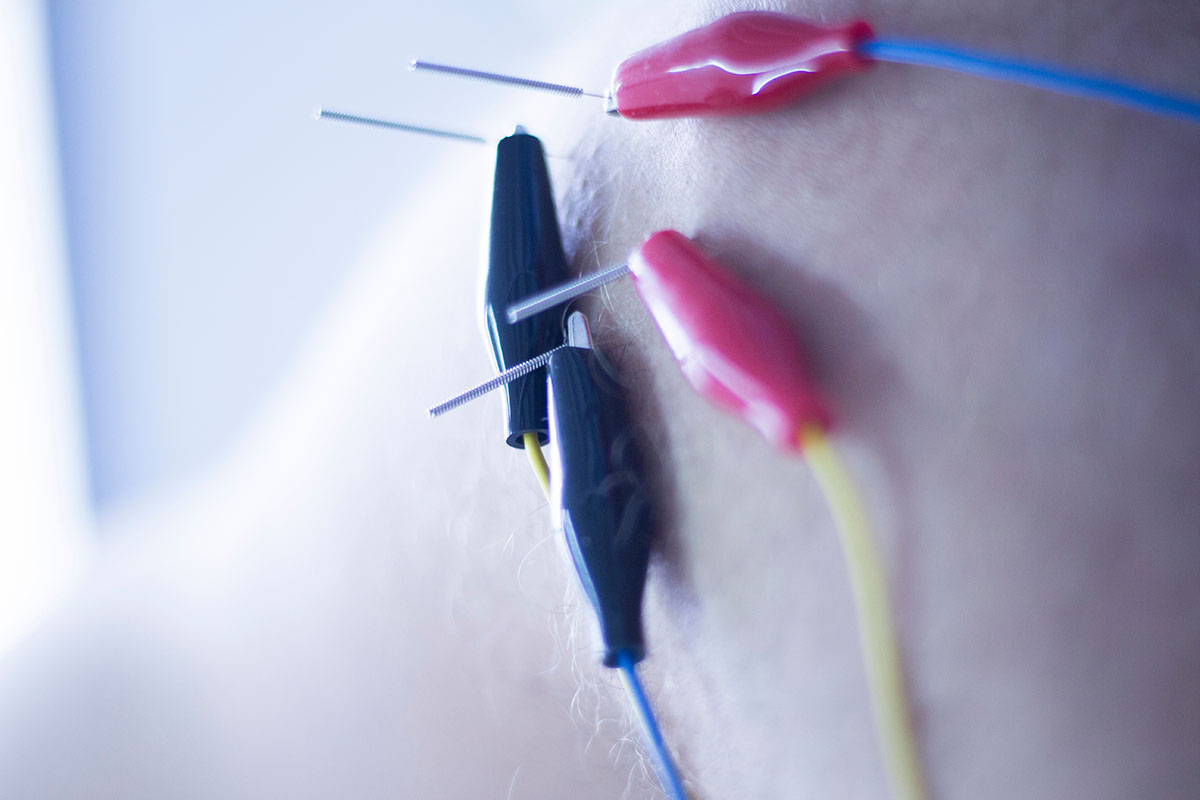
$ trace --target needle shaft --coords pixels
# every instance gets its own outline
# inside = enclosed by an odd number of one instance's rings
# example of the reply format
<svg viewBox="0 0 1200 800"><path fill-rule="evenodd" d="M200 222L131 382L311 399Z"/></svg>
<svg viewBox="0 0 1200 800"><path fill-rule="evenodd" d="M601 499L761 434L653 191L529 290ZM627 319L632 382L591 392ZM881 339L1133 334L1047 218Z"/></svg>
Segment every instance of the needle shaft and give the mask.
<svg viewBox="0 0 1200 800"><path fill-rule="evenodd" d="M492 379L429 409L428 413L430 418L435 418L498 388L503 385L524 376L545 365L549 360L553 353L566 345L561 345L533 358L509 368Z"/></svg>
<svg viewBox="0 0 1200 800"><path fill-rule="evenodd" d="M606 95L586 91L578 87L485 71L470 69L414 59L409 63L412 70L430 71L453 76L469 78L576 97L585 96L602 98Z"/></svg>
<svg viewBox="0 0 1200 800"><path fill-rule="evenodd" d="M567 302L593 289L617 279L629 273L628 264L621 264L538 293L509 306L506 311L509 321L515 323L548 309Z"/></svg>
<svg viewBox="0 0 1200 800"><path fill-rule="evenodd" d="M387 129L486 144L488 140L482 137L463 133L414 125L320 108L316 113L317 119L328 119L383 128Z"/></svg>

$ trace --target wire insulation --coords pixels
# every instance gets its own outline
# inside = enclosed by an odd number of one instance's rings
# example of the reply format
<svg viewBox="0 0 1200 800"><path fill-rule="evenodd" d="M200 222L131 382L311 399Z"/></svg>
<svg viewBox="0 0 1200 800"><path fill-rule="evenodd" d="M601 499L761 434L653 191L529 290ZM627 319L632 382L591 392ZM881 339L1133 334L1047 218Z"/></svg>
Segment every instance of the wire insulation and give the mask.
<svg viewBox="0 0 1200 800"><path fill-rule="evenodd" d="M801 434L801 447L832 512L840 537L854 597L860 637L877 731L893 795L901 800L925 800L927 794L910 716L884 573L861 498L852 479L823 431L816 427L806 427Z"/></svg>
<svg viewBox="0 0 1200 800"><path fill-rule="evenodd" d="M988 54L932 43L900 39L872 39L858 45L859 54L872 60L937 68L1105 101L1158 114L1200 123L1200 100L1169 94L1138 85L1063 68L1058 66Z"/></svg>
<svg viewBox="0 0 1200 800"><path fill-rule="evenodd" d="M628 694L631 699L655 757L660 779L665 789L673 800L688 800L680 777L664 741L645 691L636 672L634 655L627 650L623 650L616 655L617 667Z"/></svg>
<svg viewBox="0 0 1200 800"><path fill-rule="evenodd" d="M527 454L533 470L548 501L550 498L550 485L549 468L541 446L538 433L528 432L523 435L524 448Z"/></svg>

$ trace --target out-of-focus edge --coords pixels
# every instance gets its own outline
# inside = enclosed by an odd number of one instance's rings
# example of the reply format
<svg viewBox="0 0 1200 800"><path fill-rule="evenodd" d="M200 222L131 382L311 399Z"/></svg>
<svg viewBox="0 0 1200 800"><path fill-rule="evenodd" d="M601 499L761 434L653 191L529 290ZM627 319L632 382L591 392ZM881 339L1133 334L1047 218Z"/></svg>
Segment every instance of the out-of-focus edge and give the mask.
<svg viewBox="0 0 1200 800"><path fill-rule="evenodd" d="M7 63L0 71L0 107L6 111L0 129L0 658L39 623L64 596L90 559L93 543L77 360L67 266L45 7L35 0L7 0L0 4L0 55Z"/></svg>

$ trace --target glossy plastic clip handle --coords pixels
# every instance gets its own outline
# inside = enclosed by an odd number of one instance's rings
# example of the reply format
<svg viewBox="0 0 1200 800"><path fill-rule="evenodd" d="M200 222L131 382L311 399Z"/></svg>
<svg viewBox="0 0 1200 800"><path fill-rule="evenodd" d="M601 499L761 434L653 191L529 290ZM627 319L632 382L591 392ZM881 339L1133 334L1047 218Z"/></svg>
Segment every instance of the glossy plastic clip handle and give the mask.
<svg viewBox="0 0 1200 800"><path fill-rule="evenodd" d="M808 93L834 77L866 70L872 62L856 53L858 45L874 36L867 22L856 20L836 27L821 27L791 16L769 12L739 12L631 55L616 67L610 93L610 109L625 118L640 119L751 114L774 109Z"/></svg>
<svg viewBox="0 0 1200 800"><path fill-rule="evenodd" d="M786 320L772 304L733 277L725 268L703 254L693 242L679 232L667 230L654 233L631 258L629 266L637 288L690 384L705 397L743 418L770 441L784 449L798 449L801 430L812 424L828 430L832 418L809 373L807 360Z"/></svg>
<svg viewBox="0 0 1200 800"><path fill-rule="evenodd" d="M653 509L641 458L627 417L621 385L606 363L590 347L569 339L568 345L553 353L548 364L552 435L556 443L557 462L553 470L551 495L556 525L563 532L581 582L597 616L605 648L604 665L615 668L623 652L635 663L645 655L641 609L654 526Z"/></svg>
<svg viewBox="0 0 1200 800"><path fill-rule="evenodd" d="M542 145L536 137L519 131L501 140L497 147L486 280L484 288L484 324L498 373L562 345L562 330L557 316L539 315L513 324L506 316L507 306L520 298L566 279L568 272ZM548 440L548 418L544 369L538 369L505 385L507 444L522 449L524 433L536 433L544 445Z"/></svg>

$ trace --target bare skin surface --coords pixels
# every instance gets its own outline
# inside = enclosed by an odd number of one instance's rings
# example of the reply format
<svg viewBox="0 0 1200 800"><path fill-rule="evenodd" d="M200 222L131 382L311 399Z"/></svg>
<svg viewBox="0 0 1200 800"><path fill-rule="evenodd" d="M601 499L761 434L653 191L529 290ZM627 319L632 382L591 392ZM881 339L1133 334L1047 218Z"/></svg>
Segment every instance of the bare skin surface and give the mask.
<svg viewBox="0 0 1200 800"><path fill-rule="evenodd" d="M546 504L523 458L496 436L497 407L481 403L436 426L425 419L425 407L489 373L473 314L477 245L458 222L480 216L477 173L490 167L488 154L458 170L467 182L424 196L423 208L381 238L294 376L247 441L204 481L106 521L107 550L92 579L48 627L0 665L0 797L83 797L615 797L640 773L631 750L617 744L626 729L620 706L600 706L592 640L576 634L569 578L548 526Z"/></svg>
<svg viewBox="0 0 1200 800"><path fill-rule="evenodd" d="M522 121L568 159L554 162L568 246L580 271L620 262L652 230L679 228L780 304L807 344L839 420L836 443L865 492L888 570L924 761L934 797L1195 797L1200 779L1200 423L1200 129L1086 102L931 72L884 66L776 114L756 118L634 124L534 101ZM655 784L620 738L630 732L621 697L596 665L596 643L523 456L499 443L497 403L482 401L430 426L424 407L490 374L475 322L476 221L484 211L449 176L377 242L298 372L250 438L204 482L109 522L118 538L92 581L54 623L0 666L0 797L577 797L656 796ZM647 678L696 797L884 797L886 791L870 720L848 588L830 520L803 462L780 453L690 392L630 286L621 282L590 301L597 338L628 378L641 431L655 451L657 491L668 523L651 573ZM822 20L864 14L886 33L953 40L1109 71L1200 96L1200 14L1188 3L802 3L786 9ZM613 14L639 23L594 32L573 55L579 74L605 75L620 55L735 9L680 5ZM486 153L453 169L475 187L491 169Z"/></svg>
<svg viewBox="0 0 1200 800"><path fill-rule="evenodd" d="M1200 130L1099 104L927 71L884 66L786 111L758 118L613 125L590 140L589 167L568 193L567 222L587 265L616 263L655 228L682 229L783 306L807 343L839 417L838 443L866 490L888 566L921 744L934 797L1188 797L1200 788L1200 494L1200 225ZM883 796L885 789L872 738L847 589L832 530L805 471L705 405L684 384L630 285L620 285L605 299L600 339L626 348L626 370L640 389L645 431L668 466L660 482L675 514L651 605L665 707L690 773L704 797ZM833 19L863 12L883 32L955 41L1075 64L1200 94L1200 15L1187 4L1015 4L794 4L785 9ZM730 10L723 5L689 15L682 29Z"/></svg>

